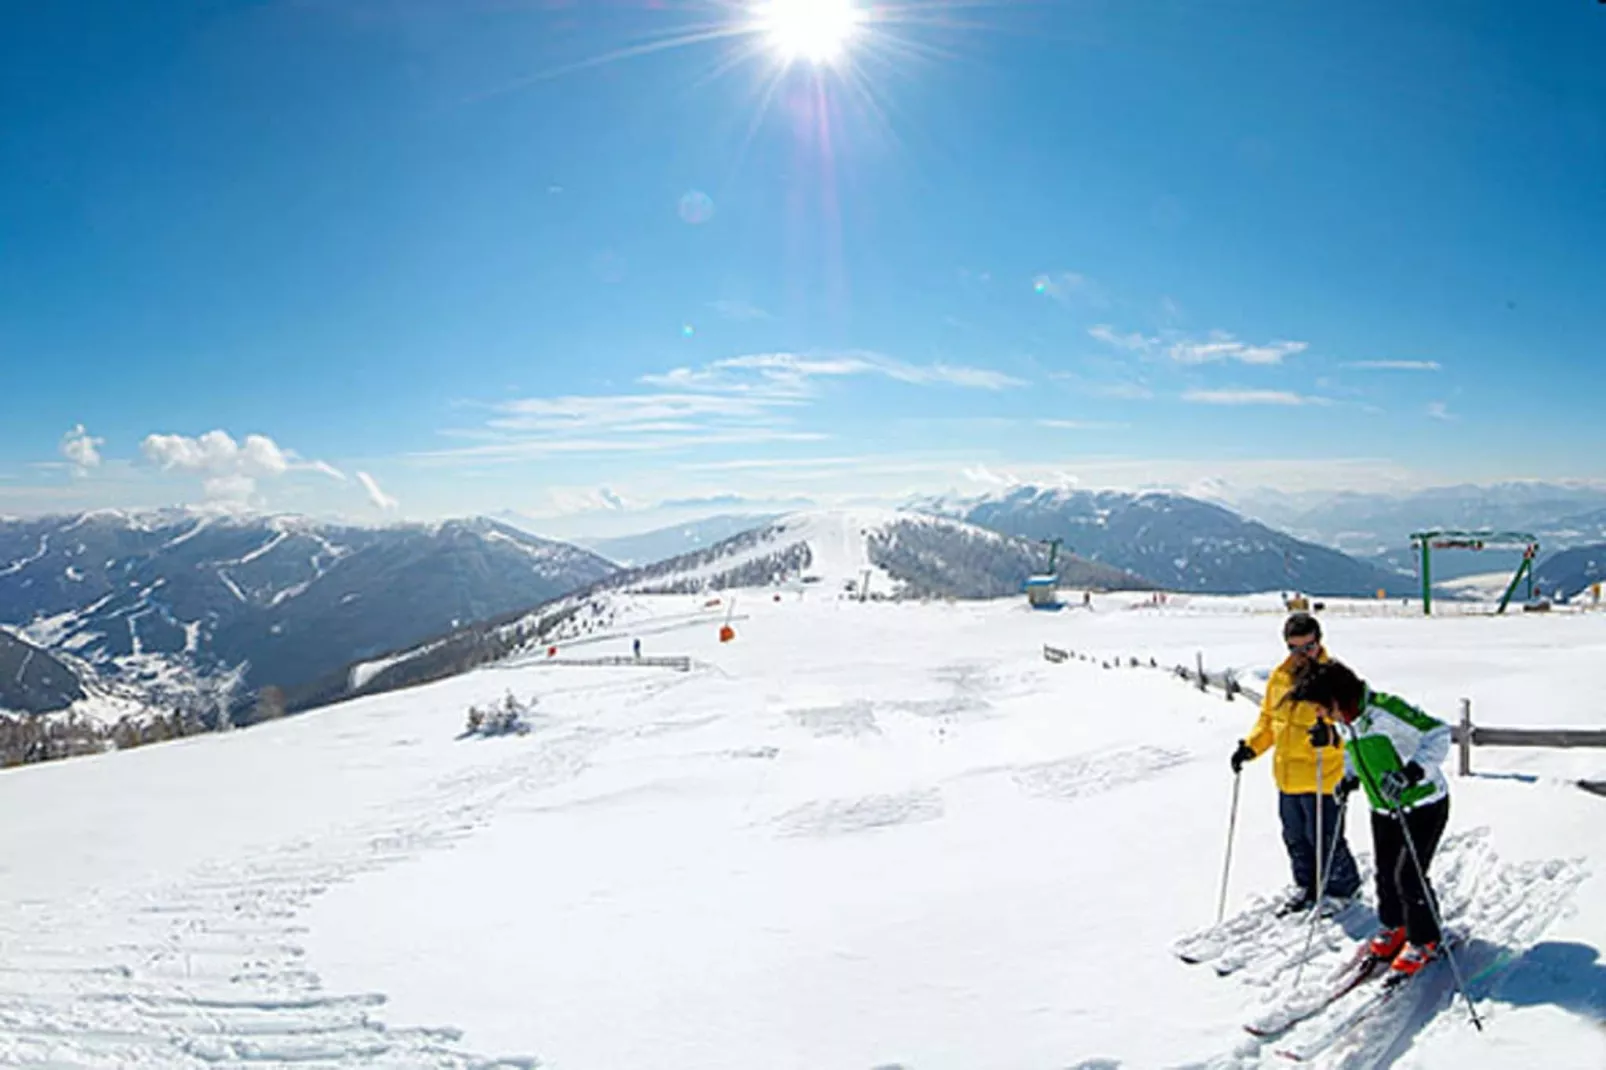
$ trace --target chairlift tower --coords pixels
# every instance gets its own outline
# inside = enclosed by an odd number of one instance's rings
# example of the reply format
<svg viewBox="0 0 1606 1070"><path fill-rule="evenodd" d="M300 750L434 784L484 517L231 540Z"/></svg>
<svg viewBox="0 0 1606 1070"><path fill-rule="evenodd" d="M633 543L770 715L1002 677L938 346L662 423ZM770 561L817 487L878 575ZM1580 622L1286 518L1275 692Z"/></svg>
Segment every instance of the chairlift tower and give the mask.
<svg viewBox="0 0 1606 1070"><path fill-rule="evenodd" d="M1525 532L1482 530L1472 531L1450 530L1431 530L1412 533L1411 537L1419 558L1424 615L1430 615L1432 602L1431 551L1437 549L1467 549L1477 551L1488 549L1522 549L1523 556L1497 607L1496 614L1503 614L1519 584L1526 579L1526 598L1531 601L1534 595L1533 580L1533 565L1539 549L1538 537Z"/></svg>

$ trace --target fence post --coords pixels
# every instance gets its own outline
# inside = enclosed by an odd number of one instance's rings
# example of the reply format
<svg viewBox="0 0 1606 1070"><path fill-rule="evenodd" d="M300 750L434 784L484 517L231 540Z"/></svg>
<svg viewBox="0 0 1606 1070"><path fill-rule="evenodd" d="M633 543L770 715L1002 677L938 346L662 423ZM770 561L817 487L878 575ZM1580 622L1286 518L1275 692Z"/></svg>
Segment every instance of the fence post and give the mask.
<svg viewBox="0 0 1606 1070"><path fill-rule="evenodd" d="M1461 733L1459 743L1459 767L1458 771L1460 776L1471 776L1471 756L1473 729L1471 710L1471 703L1469 698L1462 698L1460 723Z"/></svg>
<svg viewBox="0 0 1606 1070"><path fill-rule="evenodd" d="M1202 651L1196 653L1199 687L1202 692L1207 691L1207 682L1205 674Z"/></svg>

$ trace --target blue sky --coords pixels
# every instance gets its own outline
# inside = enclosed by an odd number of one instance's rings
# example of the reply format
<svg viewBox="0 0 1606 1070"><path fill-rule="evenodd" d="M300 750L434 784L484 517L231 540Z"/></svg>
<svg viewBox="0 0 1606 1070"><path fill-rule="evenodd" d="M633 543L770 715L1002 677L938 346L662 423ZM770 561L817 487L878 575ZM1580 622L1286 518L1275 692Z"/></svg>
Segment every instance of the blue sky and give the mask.
<svg viewBox="0 0 1606 1070"><path fill-rule="evenodd" d="M834 63L786 62L754 4L633 0L174 0L154 5L75 1L28 7L0 42L0 353L7 402L0 425L0 512L228 499L371 518L520 509L566 531L619 529L708 502L829 501L987 488L1012 479L1076 479L1088 485L1378 486L1512 477L1605 479L1606 327L1606 7L1585 0L1206 4L1128 2L861 4L857 32Z"/></svg>

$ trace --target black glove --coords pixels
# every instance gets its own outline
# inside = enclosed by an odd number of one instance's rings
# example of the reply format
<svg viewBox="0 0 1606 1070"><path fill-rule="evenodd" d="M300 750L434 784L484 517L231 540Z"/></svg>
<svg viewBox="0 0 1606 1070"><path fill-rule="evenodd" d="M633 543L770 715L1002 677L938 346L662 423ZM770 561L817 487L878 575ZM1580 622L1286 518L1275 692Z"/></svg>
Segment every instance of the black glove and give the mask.
<svg viewBox="0 0 1606 1070"><path fill-rule="evenodd" d="M1318 749L1335 746L1338 741L1338 736L1331 722L1324 719L1318 719L1308 732L1308 737L1313 747Z"/></svg>
<svg viewBox="0 0 1606 1070"><path fill-rule="evenodd" d="M1377 780L1378 793L1386 803L1392 806L1397 806L1401 796L1411 783L1409 775L1402 769L1388 771L1379 776Z"/></svg>
<svg viewBox="0 0 1606 1070"><path fill-rule="evenodd" d="M1340 780L1335 789L1335 799L1342 806L1347 799L1359 786L1359 779L1354 775L1347 775Z"/></svg>
<svg viewBox="0 0 1606 1070"><path fill-rule="evenodd" d="M1252 760L1256 757L1255 751L1247 745L1244 741L1240 740L1236 749L1231 756L1231 764L1234 774L1240 773L1242 767L1245 762Z"/></svg>
<svg viewBox="0 0 1606 1070"><path fill-rule="evenodd" d="M1404 765L1402 770L1405 774L1410 784L1414 785L1420 782L1425 776L1425 771L1422 766L1413 760L1408 762Z"/></svg>

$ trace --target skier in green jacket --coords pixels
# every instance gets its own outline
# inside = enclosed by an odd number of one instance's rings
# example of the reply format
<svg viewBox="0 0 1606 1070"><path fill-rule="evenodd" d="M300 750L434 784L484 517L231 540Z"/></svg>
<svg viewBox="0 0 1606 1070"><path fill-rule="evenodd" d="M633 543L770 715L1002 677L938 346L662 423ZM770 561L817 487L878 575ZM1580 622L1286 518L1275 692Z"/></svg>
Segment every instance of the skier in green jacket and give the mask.
<svg viewBox="0 0 1606 1070"><path fill-rule="evenodd" d="M1343 727L1345 777L1338 787L1339 805L1358 786L1363 788L1370 804L1376 871L1377 909L1382 929L1369 943L1372 955L1392 961L1392 970L1409 977L1437 957L1443 937L1427 872L1447 824L1449 809L1448 785L1441 768L1451 746L1451 728L1400 697L1371 690L1362 679L1341 662L1331 661L1313 667L1294 688L1294 698L1322 706ZM1328 726L1318 723L1312 734Z"/></svg>

